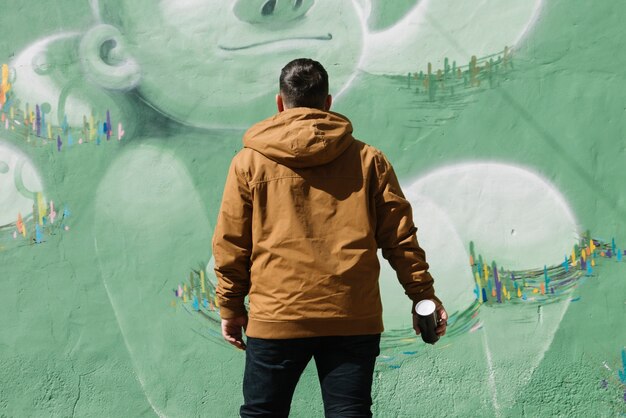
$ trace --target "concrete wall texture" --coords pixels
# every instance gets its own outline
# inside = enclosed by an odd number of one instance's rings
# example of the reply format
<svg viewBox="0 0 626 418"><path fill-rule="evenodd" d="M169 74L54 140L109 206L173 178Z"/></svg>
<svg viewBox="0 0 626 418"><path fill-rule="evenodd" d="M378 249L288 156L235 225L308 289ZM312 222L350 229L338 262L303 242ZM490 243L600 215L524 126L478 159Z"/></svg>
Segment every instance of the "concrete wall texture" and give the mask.
<svg viewBox="0 0 626 418"><path fill-rule="evenodd" d="M383 267L380 280L386 329L375 371L374 414L381 417L626 416L626 95L623 17L626 3L553 0L396 0L232 0L56 0L44 2L1 2L0 12L0 416L238 416L244 355L221 341L210 243L229 160L240 149L242 132L252 123L273 114L279 69L293 57L314 57L328 67L336 110L352 118L356 137L381 149L392 161L414 210L419 235L436 278L436 288L452 316L448 335L435 346L425 346L410 330L409 302L389 267ZM324 415L313 362L302 377L294 397L292 415L300 418Z"/></svg>

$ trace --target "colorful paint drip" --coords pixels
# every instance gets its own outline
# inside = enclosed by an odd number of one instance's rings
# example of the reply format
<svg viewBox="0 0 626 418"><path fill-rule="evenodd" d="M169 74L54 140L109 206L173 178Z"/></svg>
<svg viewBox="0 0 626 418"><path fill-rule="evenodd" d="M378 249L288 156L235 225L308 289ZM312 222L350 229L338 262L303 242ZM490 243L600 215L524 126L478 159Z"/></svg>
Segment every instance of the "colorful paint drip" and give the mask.
<svg viewBox="0 0 626 418"><path fill-rule="evenodd" d="M42 193L37 193L33 207L33 213L26 218L23 217L21 213L17 214L15 222L0 229L0 240L4 240L6 236L10 236L13 245L23 245L24 241L28 244L41 244L46 242L46 237L54 235L61 231L69 231L68 219L71 215L66 205L63 209L60 220L53 201L46 203Z"/></svg>
<svg viewBox="0 0 626 418"><path fill-rule="evenodd" d="M481 58L472 56L468 64L464 66L457 66L456 60L450 64L449 59L445 57L443 68L434 71L431 62L427 64L426 72L422 71L418 73L408 73L406 78L408 89L414 89L417 95L423 94L430 103L438 99L458 95L465 89L481 87L481 83L486 84L490 87L495 87L513 69L512 50L506 46L501 52Z"/></svg>
<svg viewBox="0 0 626 418"><path fill-rule="evenodd" d="M51 143L55 145L57 152L61 152L72 146L75 138L80 138L78 144L94 142L99 145L103 139L110 140L113 135L113 122L111 113L108 109L102 114L83 115L83 128L73 128L68 124L68 115L63 115L63 122L58 126L54 126L45 116L51 112L50 105L36 103L33 108L27 103L23 106L12 90L9 80L9 74L10 70L7 64L3 64L1 68L0 89L0 119L5 129L16 133L31 145L36 146L46 145ZM125 133L122 122L117 122L117 138L119 142ZM43 141L32 141L37 138Z"/></svg>
<svg viewBox="0 0 626 418"><path fill-rule="evenodd" d="M567 298L582 279L593 275L597 260L611 258L618 251L614 238L610 244L594 239L590 239L588 232L564 259L563 263L551 266L544 265L542 269L514 271L506 270L493 261L489 264L481 255L476 256L474 244L470 242L470 263L475 281L474 295L481 304L524 303L542 303ZM617 261L621 261L621 257L616 257Z"/></svg>

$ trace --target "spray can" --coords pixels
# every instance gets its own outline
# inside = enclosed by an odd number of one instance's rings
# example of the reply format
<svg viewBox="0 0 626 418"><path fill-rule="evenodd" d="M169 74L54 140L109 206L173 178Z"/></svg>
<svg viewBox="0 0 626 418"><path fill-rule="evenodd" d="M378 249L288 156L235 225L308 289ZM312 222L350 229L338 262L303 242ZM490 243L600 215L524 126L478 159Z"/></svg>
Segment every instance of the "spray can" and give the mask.
<svg viewBox="0 0 626 418"><path fill-rule="evenodd" d="M415 308L415 312L417 316L418 324L423 341L429 344L434 344L438 341L439 337L436 333L436 329L438 321L435 302L429 299L418 302Z"/></svg>

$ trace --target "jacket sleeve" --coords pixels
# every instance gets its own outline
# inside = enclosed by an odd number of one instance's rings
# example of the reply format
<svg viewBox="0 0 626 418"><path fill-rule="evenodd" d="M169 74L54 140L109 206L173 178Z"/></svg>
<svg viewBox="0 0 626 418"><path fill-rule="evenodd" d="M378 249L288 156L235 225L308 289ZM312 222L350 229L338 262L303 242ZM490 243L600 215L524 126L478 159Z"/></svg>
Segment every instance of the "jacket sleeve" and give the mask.
<svg viewBox="0 0 626 418"><path fill-rule="evenodd" d="M411 206L404 196L392 166L381 153L376 160L379 183L376 195L376 238L378 247L382 249L383 256L390 264L395 271L398 279L408 297L413 301L412 312L419 301L430 298L440 305L442 303L435 295L435 291L433 286L434 280L428 271L429 267L426 259L424 250L419 246L416 236L417 229L414 225Z"/></svg>
<svg viewBox="0 0 626 418"><path fill-rule="evenodd" d="M216 295L220 310L220 316L225 319L246 315L244 300L249 291L250 285L250 258L252 247L251 225L252 205L250 189L247 181L241 172L236 168L236 156L230 167L224 189L222 201L213 238L213 251L217 280Z"/></svg>

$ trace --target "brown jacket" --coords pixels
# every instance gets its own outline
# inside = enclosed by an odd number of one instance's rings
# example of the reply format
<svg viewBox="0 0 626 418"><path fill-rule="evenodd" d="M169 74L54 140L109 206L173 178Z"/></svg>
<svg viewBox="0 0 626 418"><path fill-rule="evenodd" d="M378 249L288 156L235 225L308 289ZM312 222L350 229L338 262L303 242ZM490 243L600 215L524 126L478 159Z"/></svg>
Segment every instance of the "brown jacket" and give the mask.
<svg viewBox="0 0 626 418"><path fill-rule="evenodd" d="M213 251L218 285L216 291L222 319L246 315L244 299L249 294L248 336L264 338L294 338L315 336L373 334L383 332L382 309L378 281L380 267L377 255L378 247L395 270L406 294L415 302L428 298L436 299L425 256L416 239L410 204L404 197L390 163L380 151L353 138L351 122L341 114L306 108L295 108L284 111L253 126L244 135L244 148L233 158L227 178L220 212L213 239Z"/></svg>

